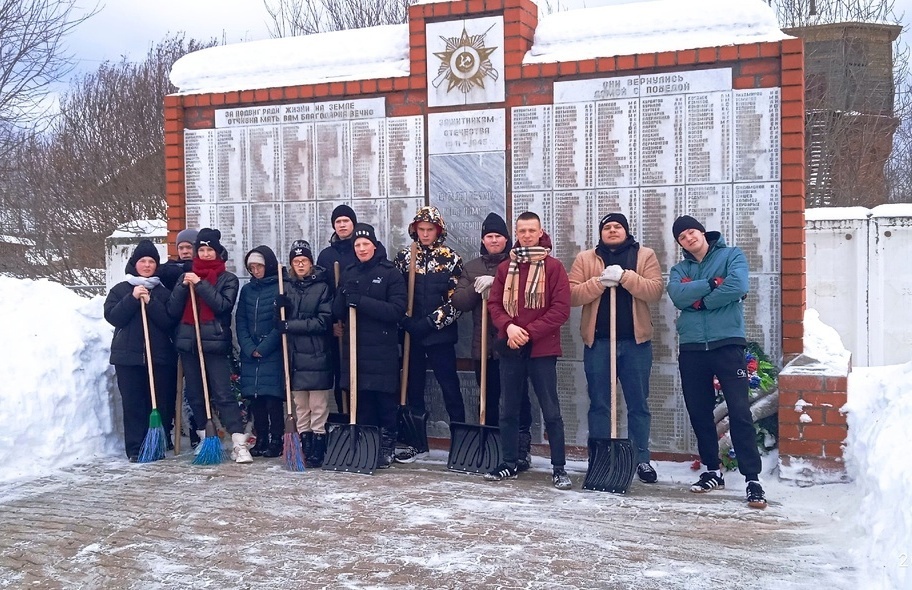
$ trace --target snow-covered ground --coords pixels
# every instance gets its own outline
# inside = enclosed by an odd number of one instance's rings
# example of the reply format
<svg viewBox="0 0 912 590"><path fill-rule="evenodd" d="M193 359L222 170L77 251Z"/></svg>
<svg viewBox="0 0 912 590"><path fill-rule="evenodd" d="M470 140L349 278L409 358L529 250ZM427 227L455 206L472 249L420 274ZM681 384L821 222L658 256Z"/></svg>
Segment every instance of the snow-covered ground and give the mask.
<svg viewBox="0 0 912 590"><path fill-rule="evenodd" d="M6 485L0 503L14 500L24 482L55 476L64 468L88 462L124 462L119 426L119 403L107 354L113 329L102 318L102 297L87 300L54 283L0 278L0 326L4 326L0 347L0 483ZM796 567L809 560L824 559L851 549L856 563L844 565L856 569L860 588L912 588L912 462L908 461L908 426L912 421L912 362L901 366L855 369L850 379L848 411L849 425L846 460L855 483L798 488L777 481L775 454L766 458L764 481L771 504L768 512L780 519L801 521L811 527L816 544L795 555L781 555ZM687 464L659 463L660 483L685 485L694 475ZM736 473L725 477L736 507L743 483ZM839 342L812 333L808 341L840 348ZM570 471L585 472L585 464L570 464ZM684 493L681 506L693 504L693 496ZM546 468L546 459L536 458L536 466Z"/></svg>

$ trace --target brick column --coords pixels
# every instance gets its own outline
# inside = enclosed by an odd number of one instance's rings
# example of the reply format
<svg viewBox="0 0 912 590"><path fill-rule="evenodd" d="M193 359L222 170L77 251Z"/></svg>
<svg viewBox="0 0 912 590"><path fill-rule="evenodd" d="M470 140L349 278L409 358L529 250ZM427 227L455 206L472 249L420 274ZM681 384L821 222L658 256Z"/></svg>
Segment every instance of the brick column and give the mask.
<svg viewBox="0 0 912 590"><path fill-rule="evenodd" d="M843 460L843 446L847 436L846 416L841 410L847 401L847 377L851 370L850 361L843 370L825 366L813 359L801 355L788 364L779 375L779 461L780 479L808 485L816 483L841 482L848 481Z"/></svg>

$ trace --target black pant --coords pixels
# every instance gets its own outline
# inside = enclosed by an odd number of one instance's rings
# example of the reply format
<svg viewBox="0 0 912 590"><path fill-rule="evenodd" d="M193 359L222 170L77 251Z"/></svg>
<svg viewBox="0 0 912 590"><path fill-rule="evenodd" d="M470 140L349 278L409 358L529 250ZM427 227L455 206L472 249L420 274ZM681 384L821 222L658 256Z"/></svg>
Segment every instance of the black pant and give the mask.
<svg viewBox="0 0 912 590"><path fill-rule="evenodd" d="M447 413L451 422L465 422L465 410L456 367L455 344L441 344L425 346L412 341L410 350L409 363L407 397L408 404L419 411L425 411L425 392L426 370L429 364L441 388Z"/></svg>
<svg viewBox="0 0 912 590"><path fill-rule="evenodd" d="M282 439L284 432L283 400L279 397L269 396L260 396L250 399L249 407L257 437L267 441L277 442Z"/></svg>
<svg viewBox="0 0 912 590"><path fill-rule="evenodd" d="M679 351L679 366L685 403L697 441L701 461L707 469L718 469L720 465L718 437L713 413L715 402L714 375L719 381L728 407L732 442L737 457L739 470L748 480L757 478L762 468L761 461L750 411L749 386L743 345L730 345L707 351Z"/></svg>
<svg viewBox="0 0 912 590"><path fill-rule="evenodd" d="M557 391L556 356L529 358L513 357L500 359L500 368L503 390L503 414L500 420L500 428L504 462L514 466L518 458L519 420L521 400L524 391L527 391L527 381L531 380L533 389L539 401L548 437L551 456L551 462L554 467L563 467L566 463L564 426L560 410Z"/></svg>
<svg viewBox="0 0 912 590"><path fill-rule="evenodd" d="M230 387L231 363L227 355L217 354L204 354L209 395L212 407L217 411L223 426L231 434L244 432L244 424L238 402ZM184 371L186 386L185 390L187 398L198 424L205 425L207 411L203 390L202 377L198 356L194 353L182 353L180 356Z"/></svg>
<svg viewBox="0 0 912 590"><path fill-rule="evenodd" d="M124 428L124 438L126 456L138 456L147 431L152 407L147 366L140 365L115 365L116 378L121 396ZM176 384L176 368L172 363L153 365L157 403L163 424L167 431L173 419ZM170 409L160 401L171 398Z"/></svg>
<svg viewBox="0 0 912 590"><path fill-rule="evenodd" d="M376 426L390 435L395 441L398 427L398 420L397 416L399 401L397 392L383 392L366 390L358 390L358 403L356 421L360 424Z"/></svg>
<svg viewBox="0 0 912 590"><path fill-rule="evenodd" d="M487 369L486 410L486 425L493 426L499 426L501 391L500 363L498 359L489 359ZM523 390L520 402L519 433L529 435L531 432L532 416L531 403L528 392L528 380L523 383ZM481 384L481 362L479 358L474 361L476 382L480 386Z"/></svg>

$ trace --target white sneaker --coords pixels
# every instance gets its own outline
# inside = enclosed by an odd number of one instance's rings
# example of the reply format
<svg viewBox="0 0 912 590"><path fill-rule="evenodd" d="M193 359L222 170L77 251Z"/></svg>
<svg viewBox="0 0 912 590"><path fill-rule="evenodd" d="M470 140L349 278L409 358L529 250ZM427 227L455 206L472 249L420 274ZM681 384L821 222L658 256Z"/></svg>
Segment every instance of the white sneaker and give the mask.
<svg viewBox="0 0 912 590"><path fill-rule="evenodd" d="M197 445L194 450L194 456L198 456L203 446L203 442L206 437L206 430L197 430L196 433L200 440L200 441Z"/></svg>
<svg viewBox="0 0 912 590"><path fill-rule="evenodd" d="M247 435L244 433L233 433L232 438L233 448L231 454L231 458L237 463L252 463L253 459L249 451L247 443Z"/></svg>

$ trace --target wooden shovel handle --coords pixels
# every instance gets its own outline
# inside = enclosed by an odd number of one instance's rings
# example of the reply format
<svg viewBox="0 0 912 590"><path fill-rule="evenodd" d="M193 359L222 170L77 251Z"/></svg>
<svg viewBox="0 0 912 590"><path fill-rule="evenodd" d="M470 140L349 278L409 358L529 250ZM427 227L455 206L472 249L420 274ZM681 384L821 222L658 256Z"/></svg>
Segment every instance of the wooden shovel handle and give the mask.
<svg viewBox="0 0 912 590"><path fill-rule="evenodd" d="M286 395L286 402L288 411L288 415L294 417L290 380L290 369L287 334L282 332L281 337L283 354L284 376L284 380ZM284 280L283 276L285 271L285 266L280 266L278 276L278 286L280 295L284 295ZM286 321L285 306L280 306L279 311L280 321Z"/></svg>
<svg viewBox="0 0 912 590"><path fill-rule="evenodd" d="M180 360L178 359L177 368L175 416L174 423L175 428L174 445L174 452L175 456L179 455L181 451L181 438L183 422L183 403L184 399L183 390L183 368Z"/></svg>
<svg viewBox="0 0 912 590"><path fill-rule="evenodd" d="M201 378L205 403L207 422L212 419L206 370L201 337L198 308L194 284L190 283L189 287L194 324L197 348L201 373Z"/></svg>
<svg viewBox="0 0 912 590"><path fill-rule="evenodd" d="M483 427L486 423L486 407L488 359L487 357L488 341L489 336L488 331L488 322L487 297L483 295L482 300L481 337L481 343L480 398L480 415L479 422Z"/></svg>
<svg viewBox="0 0 912 590"><path fill-rule="evenodd" d="M350 369L350 389L351 401L350 424L356 424L357 408L357 375L358 371L357 360L357 316L355 307L349 307L349 328L350 332L349 341Z"/></svg>
<svg viewBox="0 0 912 590"><path fill-rule="evenodd" d="M335 284L337 296L339 291L341 276L340 263L337 259L333 264L334 268L334 272ZM341 396L342 406L342 413L349 413L349 401L347 396L343 395ZM343 357L344 343L341 335L337 338L339 353L340 362Z"/></svg>
<svg viewBox="0 0 912 590"><path fill-rule="evenodd" d="M145 347L145 353L147 364L152 409L157 411L157 400L154 377L152 354L151 353L149 330L145 300L140 297L141 309L141 315L143 328Z"/></svg>
<svg viewBox="0 0 912 590"><path fill-rule="evenodd" d="M617 287L610 287L610 369L611 391L611 439L617 439L617 348L616 325L616 293Z"/></svg>
<svg viewBox="0 0 912 590"><path fill-rule="evenodd" d="M412 242L410 249L410 253L409 270L407 292L407 306L406 315L412 317L414 299L417 251L418 247L417 242ZM409 367L410 349L410 335L406 330L403 343L403 353L402 372L400 392L400 405L406 405Z"/></svg>

